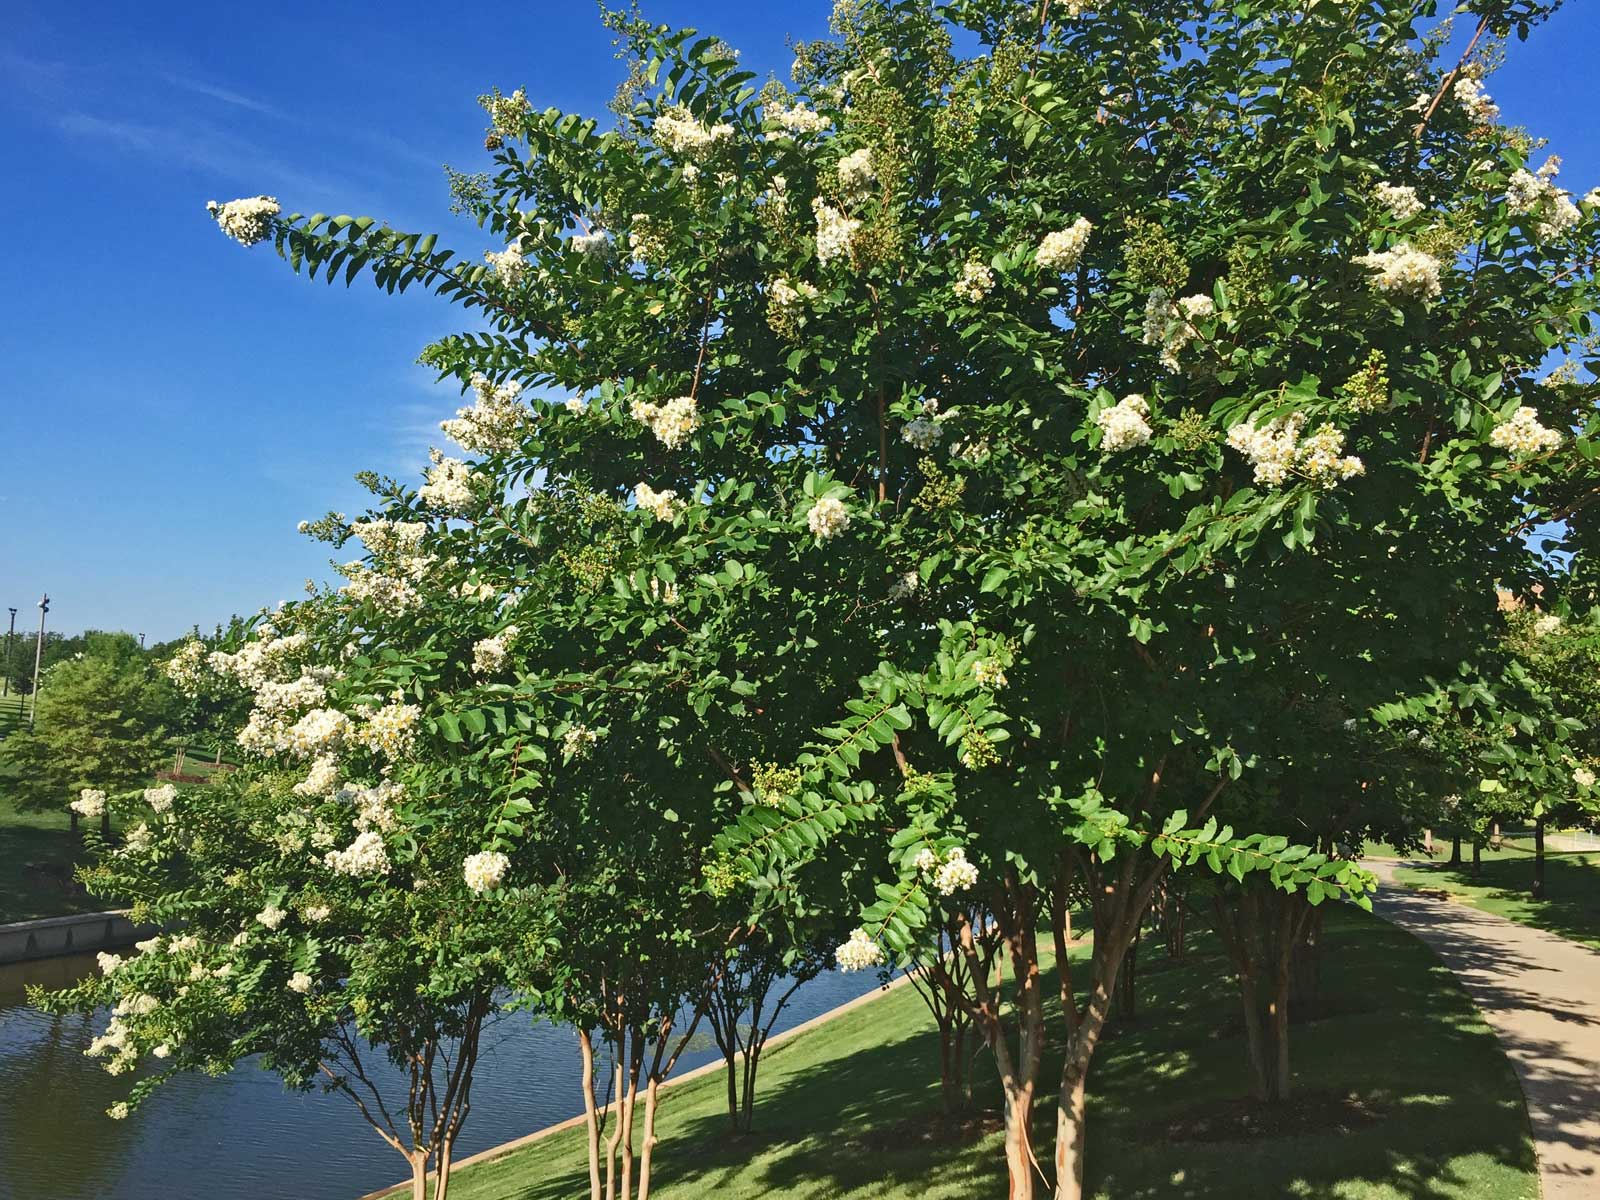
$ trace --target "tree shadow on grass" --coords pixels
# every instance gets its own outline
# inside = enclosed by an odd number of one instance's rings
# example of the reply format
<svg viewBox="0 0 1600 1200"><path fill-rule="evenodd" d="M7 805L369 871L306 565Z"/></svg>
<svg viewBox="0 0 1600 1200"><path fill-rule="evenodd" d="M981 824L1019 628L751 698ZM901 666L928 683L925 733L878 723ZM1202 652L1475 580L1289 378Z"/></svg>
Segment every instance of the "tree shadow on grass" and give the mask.
<svg viewBox="0 0 1600 1200"><path fill-rule="evenodd" d="M1479 890L1481 901L1514 920L1600 949L1600 856L1585 853L1547 854L1545 897L1537 899L1529 894L1534 869L1532 855L1483 861L1480 874L1475 876L1469 866L1406 864L1409 883L1425 885L1432 880L1461 891Z"/></svg>
<svg viewBox="0 0 1600 1200"><path fill-rule="evenodd" d="M1187 1140L1175 1133L1185 1114L1238 1101L1246 1089L1244 1045L1233 1020L1236 1001L1220 957L1205 938L1182 966L1144 975L1143 1020L1120 1031L1102 1047L1090 1083L1088 1193L1118 1200L1278 1200L1282 1197L1516 1200L1537 1195L1527 1123L1518 1087L1497 1045L1448 971L1416 940L1363 913L1333 911L1325 928L1327 1017L1296 1028L1293 1047L1298 1089L1339 1093L1380 1115L1377 1120L1309 1129L1289 1121L1280 1135ZM962 1200L1005 1193L1000 1136L916 1136L919 1122L937 1123L938 1046L931 1029L887 1029L879 1042L806 1061L819 1050L802 1039L776 1049L758 1103L756 1137L730 1140L724 1115L687 1096L679 1113L667 1093L653 1189L665 1200L715 1195L719 1200L774 1196L803 1200L848 1196ZM536 1180L506 1178L505 1200L564 1200L587 1192L580 1142L571 1160L576 1170ZM1037 1110L1035 1150L1048 1162L1054 1098L1046 1093ZM999 1098L991 1064L980 1058L975 1076L980 1104ZM1049 1090L1060 1073L1060 1048L1049 1048L1040 1081Z"/></svg>

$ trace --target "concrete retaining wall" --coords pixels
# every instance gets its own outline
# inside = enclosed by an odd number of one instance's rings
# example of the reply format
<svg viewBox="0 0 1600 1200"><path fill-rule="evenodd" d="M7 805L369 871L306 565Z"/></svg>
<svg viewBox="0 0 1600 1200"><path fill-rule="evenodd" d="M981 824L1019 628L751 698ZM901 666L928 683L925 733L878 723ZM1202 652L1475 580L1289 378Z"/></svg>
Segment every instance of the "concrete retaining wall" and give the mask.
<svg viewBox="0 0 1600 1200"><path fill-rule="evenodd" d="M0 925L0 965L68 954L127 947L158 932L155 926L136 926L123 912L101 912L43 919Z"/></svg>

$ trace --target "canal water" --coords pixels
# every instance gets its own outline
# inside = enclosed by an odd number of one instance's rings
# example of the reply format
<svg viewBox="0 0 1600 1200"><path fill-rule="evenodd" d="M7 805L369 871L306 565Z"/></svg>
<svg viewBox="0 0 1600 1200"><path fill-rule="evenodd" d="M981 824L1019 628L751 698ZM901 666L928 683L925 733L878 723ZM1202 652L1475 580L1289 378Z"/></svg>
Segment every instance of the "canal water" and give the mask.
<svg viewBox="0 0 1600 1200"><path fill-rule="evenodd" d="M0 967L0 1200L276 1200L349 1200L407 1176L405 1161L373 1133L345 1097L287 1092L275 1076L246 1064L222 1079L190 1074L171 1081L125 1121L110 1121L104 1110L125 1095L131 1077L112 1077L82 1053L106 1025L106 1015L53 1017L25 1006L25 985L64 986L95 968L92 954ZM483 1035L471 1113L457 1147L460 1158L581 1113L577 1043L573 1033L516 1014L502 1018ZM876 975L827 973L797 990L777 1028L789 1028L876 987ZM713 1044L683 1054L679 1073L718 1058Z"/></svg>

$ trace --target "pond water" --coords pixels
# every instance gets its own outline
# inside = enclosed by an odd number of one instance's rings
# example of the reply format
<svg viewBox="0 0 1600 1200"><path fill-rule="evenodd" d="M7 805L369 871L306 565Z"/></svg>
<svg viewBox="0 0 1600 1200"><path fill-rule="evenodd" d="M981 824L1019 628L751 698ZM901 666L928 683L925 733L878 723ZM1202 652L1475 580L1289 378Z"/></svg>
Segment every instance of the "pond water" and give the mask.
<svg viewBox="0 0 1600 1200"><path fill-rule="evenodd" d="M289 1092L268 1072L243 1066L221 1079L189 1074L174 1080L125 1121L111 1121L103 1111L126 1094L130 1077L112 1078L82 1052L107 1023L104 1015L52 1017L25 1006L23 990L28 983L62 987L94 969L92 954L0 967L0 1200L263 1200L291 1196L299 1200L349 1200L407 1177L405 1161L373 1133L345 1097ZM518 1014L502 1018L484 1034L470 1117L458 1143L458 1159L575 1115L582 1107L576 1035ZM826 973L797 991L776 1028L788 1028L876 987L876 975ZM713 1045L684 1053L679 1073L719 1057Z"/></svg>

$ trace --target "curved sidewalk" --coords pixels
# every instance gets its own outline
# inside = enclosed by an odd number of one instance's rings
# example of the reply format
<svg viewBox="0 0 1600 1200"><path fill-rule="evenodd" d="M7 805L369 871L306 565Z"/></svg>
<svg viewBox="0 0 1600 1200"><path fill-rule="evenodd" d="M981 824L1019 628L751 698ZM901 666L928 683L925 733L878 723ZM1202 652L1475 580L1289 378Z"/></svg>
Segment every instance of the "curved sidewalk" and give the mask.
<svg viewBox="0 0 1600 1200"><path fill-rule="evenodd" d="M1543 1200L1593 1200L1600 1195L1600 952L1457 902L1414 891L1392 882L1393 863L1367 862L1384 884L1374 899L1374 912L1419 937L1451 968L1496 1033L1522 1084L1538 1156Z"/></svg>

